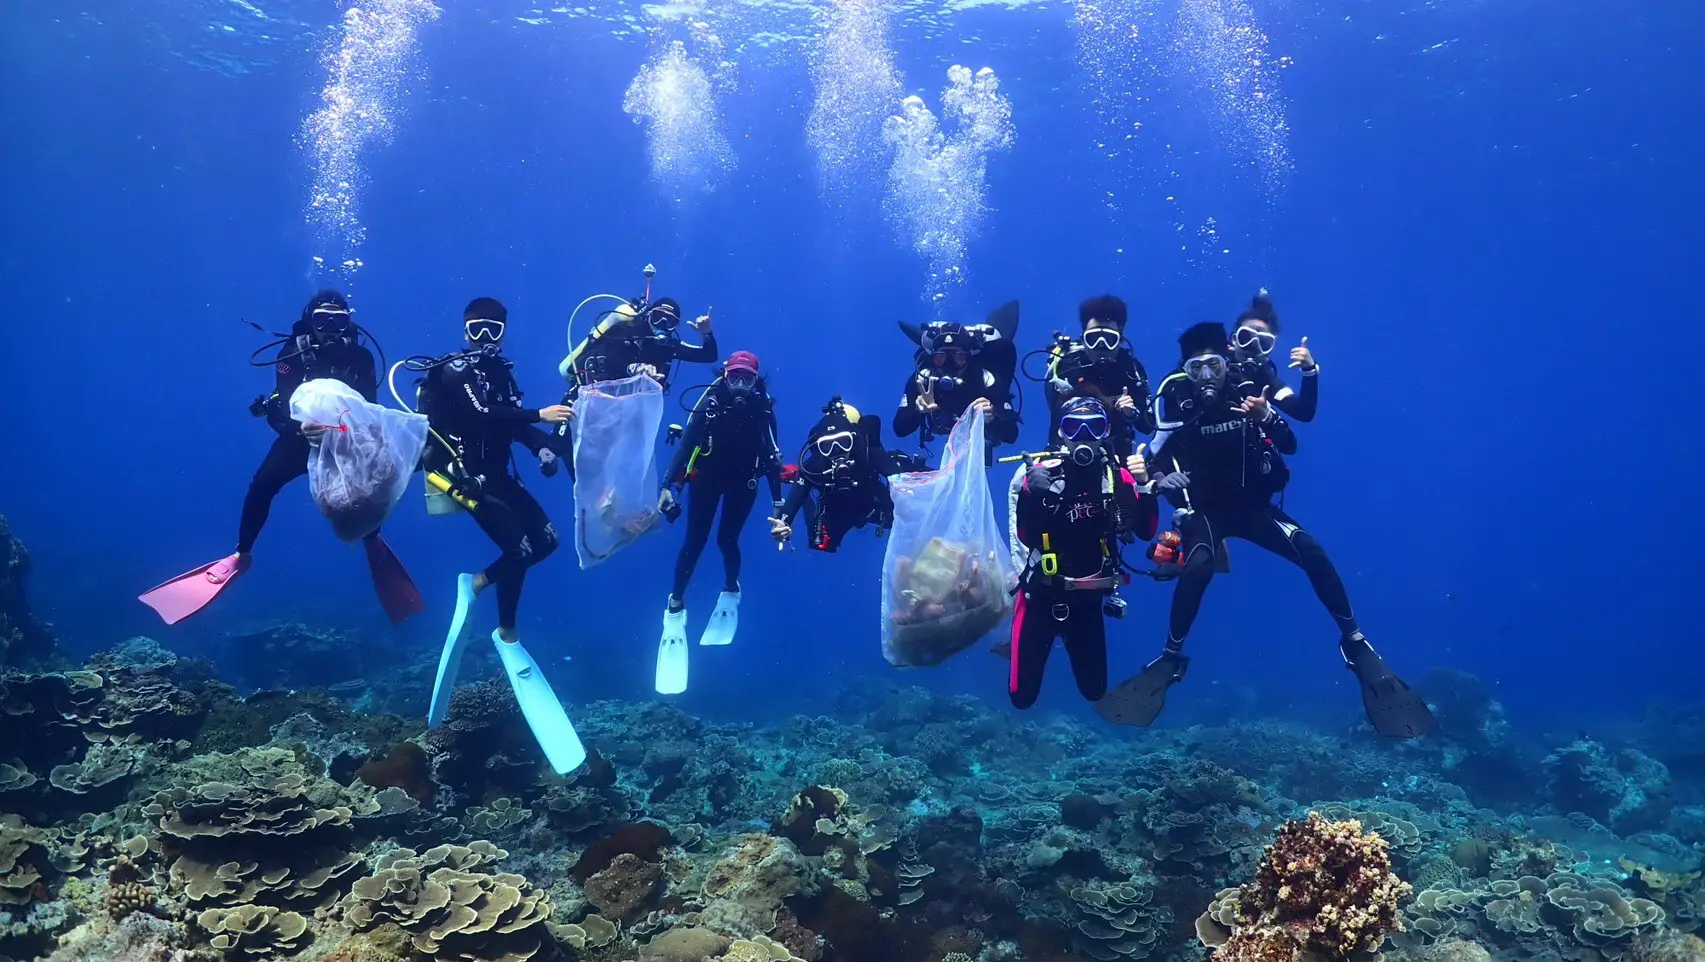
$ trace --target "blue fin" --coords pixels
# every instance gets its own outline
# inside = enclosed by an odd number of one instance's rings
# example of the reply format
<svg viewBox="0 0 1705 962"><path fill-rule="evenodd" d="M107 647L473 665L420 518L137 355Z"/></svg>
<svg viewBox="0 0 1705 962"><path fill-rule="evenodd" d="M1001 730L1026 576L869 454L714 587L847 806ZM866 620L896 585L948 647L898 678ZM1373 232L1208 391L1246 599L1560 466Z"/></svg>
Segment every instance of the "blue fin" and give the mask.
<svg viewBox="0 0 1705 962"><path fill-rule="evenodd" d="M456 608L442 652L428 716L428 728L436 728L442 724L447 715L459 668L467 643L463 630L475 597L472 574L463 574L458 576L458 587Z"/></svg>
<svg viewBox="0 0 1705 962"><path fill-rule="evenodd" d="M557 773L566 774L586 762L587 752L551 686L530 654L517 642L503 642L495 631L492 640L504 665L512 688L524 715L548 761Z"/></svg>

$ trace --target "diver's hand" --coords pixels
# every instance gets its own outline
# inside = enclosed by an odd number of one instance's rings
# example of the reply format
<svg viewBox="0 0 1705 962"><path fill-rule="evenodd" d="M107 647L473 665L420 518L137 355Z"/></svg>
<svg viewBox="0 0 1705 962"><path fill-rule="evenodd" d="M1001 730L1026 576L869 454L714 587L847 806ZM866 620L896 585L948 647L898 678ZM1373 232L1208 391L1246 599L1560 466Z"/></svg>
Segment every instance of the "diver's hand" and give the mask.
<svg viewBox="0 0 1705 962"><path fill-rule="evenodd" d="M1126 469L1132 476L1135 482L1140 485L1146 482L1149 477L1145 458L1146 448L1146 443L1139 445L1135 452L1126 459Z"/></svg>
<svg viewBox="0 0 1705 962"><path fill-rule="evenodd" d="M649 364L636 364L631 369L631 373L636 374L642 374L651 378L661 384L664 380L663 375L659 372L657 368Z"/></svg>
<svg viewBox="0 0 1705 962"><path fill-rule="evenodd" d="M308 440L310 444L318 444L329 429L328 425L309 422L303 422L300 428L301 435Z"/></svg>
<svg viewBox="0 0 1705 962"><path fill-rule="evenodd" d="M985 398L977 398L970 406L969 410L972 412L981 412L986 415L990 415L993 410L992 402Z"/></svg>
<svg viewBox="0 0 1705 962"><path fill-rule="evenodd" d="M772 516L769 520L771 528L771 536L779 543L783 543L789 540L791 536L791 527L784 519Z"/></svg>
<svg viewBox="0 0 1705 962"><path fill-rule="evenodd" d="M1129 417L1134 416L1137 412L1138 406L1127 387L1115 401L1115 407L1122 416Z"/></svg>
<svg viewBox="0 0 1705 962"><path fill-rule="evenodd" d="M658 511L665 514L669 513L674 507L677 499L672 489L665 487L659 493L657 505Z"/></svg>
<svg viewBox="0 0 1705 962"><path fill-rule="evenodd" d="M546 477L554 477L560 467L560 459L554 451L548 448L543 448L538 451L541 473Z"/></svg>
<svg viewBox="0 0 1705 962"><path fill-rule="evenodd" d="M540 409L539 414L540 421L558 425L567 423L574 418L574 409L571 405L559 404Z"/></svg>
<svg viewBox="0 0 1705 962"><path fill-rule="evenodd" d="M1231 409L1236 412L1259 422L1265 422L1271 419L1273 415L1270 403L1273 388L1269 385L1263 388L1261 396L1245 398Z"/></svg>
<svg viewBox="0 0 1705 962"><path fill-rule="evenodd" d="M1181 471L1176 471L1171 473L1158 476L1155 481L1156 490L1165 491L1179 491L1185 489L1190 483L1190 478L1187 472Z"/></svg>
<svg viewBox="0 0 1705 962"><path fill-rule="evenodd" d="M706 334L711 333L712 329L712 318L709 308L706 313L698 317L690 322L691 326L698 332Z"/></svg>
<svg viewBox="0 0 1705 962"><path fill-rule="evenodd" d="M919 374L920 393L913 404L920 413L929 414L934 413L939 407L934 397L934 391L935 381Z"/></svg>
<svg viewBox="0 0 1705 962"><path fill-rule="evenodd" d="M1305 374L1310 372L1317 366L1312 354L1307 345L1308 339L1305 335L1301 340L1300 345L1291 349L1289 368L1300 368Z"/></svg>

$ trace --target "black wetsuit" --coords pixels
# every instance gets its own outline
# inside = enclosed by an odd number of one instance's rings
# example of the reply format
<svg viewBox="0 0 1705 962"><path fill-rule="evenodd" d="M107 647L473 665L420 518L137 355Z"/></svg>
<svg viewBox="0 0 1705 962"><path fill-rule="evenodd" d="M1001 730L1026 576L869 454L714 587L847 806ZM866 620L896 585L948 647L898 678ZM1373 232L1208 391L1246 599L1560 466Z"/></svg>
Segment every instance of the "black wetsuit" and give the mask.
<svg viewBox="0 0 1705 962"><path fill-rule="evenodd" d="M1259 397L1264 389L1271 388L1270 396L1273 405L1282 413L1300 422L1311 422L1316 415L1318 400L1318 367L1301 372L1301 390L1293 390L1285 383L1273 359L1232 347L1232 357L1239 396Z"/></svg>
<svg viewBox="0 0 1705 962"><path fill-rule="evenodd" d="M893 423L896 436L905 437L921 432L921 441L926 444L938 436L946 436L976 400L985 399L993 405L987 416L985 436L990 443L988 456L992 460L993 445L1015 443L1019 433L1020 419L1014 407L1011 384L975 363L961 371L939 372L924 370L923 377L933 379L938 373L945 373L957 381L953 391L943 391L938 387L934 397L937 408L927 415L917 409L916 403L921 393L918 373L909 378Z"/></svg>
<svg viewBox="0 0 1705 962"><path fill-rule="evenodd" d="M525 488L513 468L512 444L520 442L535 454L546 449L556 450L553 436L535 426L541 419L539 409L524 407L508 360L496 354L467 354L456 357L432 369L421 385L420 408L443 441L429 437L424 460L426 468L467 485L473 518L503 553L483 571L486 580L497 589L500 629L513 630L526 571L553 553L560 543L557 531L542 507ZM445 442L456 450L453 456Z"/></svg>
<svg viewBox="0 0 1705 962"><path fill-rule="evenodd" d="M291 395L305 381L329 377L347 385L369 402L376 402L378 386L376 366L372 353L354 339L353 331L348 338L316 343L308 323L299 320L293 327L291 339L281 346L275 365L275 393L264 402L264 415L278 435L250 482L241 513L237 550L241 555L250 553L268 518L272 501L287 484L307 474L311 445L301 432L301 425L290 417L289 406Z"/></svg>
<svg viewBox="0 0 1705 962"><path fill-rule="evenodd" d="M1137 436L1149 437L1156 429L1146 370L1123 344L1111 352L1093 350L1074 340L1051 361L1047 392L1050 420L1050 437L1057 434L1061 410L1065 402L1075 397L1089 397L1099 401L1107 412L1111 428L1110 439L1116 454L1122 460L1134 453ZM1138 408L1129 418L1119 409L1118 398L1127 391Z"/></svg>
<svg viewBox="0 0 1705 962"><path fill-rule="evenodd" d="M686 485L686 535L675 566L671 590L672 600L682 603L686 587L707 542L720 503L721 515L716 541L724 562L724 591L738 592L741 566L739 535L755 504L759 477L767 478L772 502L780 503L781 458L777 444L773 401L761 388L740 403L734 392L720 383L708 388L685 428L665 480L675 491Z"/></svg>
<svg viewBox="0 0 1705 962"><path fill-rule="evenodd" d="M1034 466L1023 480L1016 506L1016 529L1020 542L1030 549L1032 563L1023 574L1014 612L1010 652L1009 697L1019 710L1033 706L1040 692L1045 666L1056 638L1062 638L1081 694L1090 701L1100 700L1108 685L1104 601L1119 577L1118 540L1122 534L1152 539L1157 525L1157 500L1139 494L1130 473L1103 463L1082 470L1053 459ZM1049 482L1045 488L1034 484L1045 473Z"/></svg>
<svg viewBox="0 0 1705 962"><path fill-rule="evenodd" d="M661 332L632 333L624 327L619 327L592 339L575 365L578 384L624 379L636 373L640 365L650 365L664 380L664 387L675 362L712 363L718 359L718 347L713 333L705 333L703 345L684 344L676 334Z"/></svg>
<svg viewBox="0 0 1705 962"><path fill-rule="evenodd" d="M1199 418L1169 433L1150 462L1155 470L1171 472L1175 464L1190 476L1187 504L1182 495L1170 496L1175 504L1191 509L1180 520L1182 568L1172 601L1167 651L1179 652L1215 572L1215 553L1228 537L1249 541L1294 563L1306 573L1318 597L1346 637L1358 629L1343 582L1320 544L1272 501L1288 481L1289 472L1282 457L1296 452L1296 437L1283 417L1273 411L1265 422L1254 421L1232 410L1226 397L1205 406Z"/></svg>
<svg viewBox="0 0 1705 962"><path fill-rule="evenodd" d="M882 529L893 525L893 503L885 478L901 470L881 443L879 421L868 415L855 427L853 449L835 464L810 449L788 486L787 498L773 516L791 525L802 508L807 514L809 548L833 553L849 531L873 523Z"/></svg>

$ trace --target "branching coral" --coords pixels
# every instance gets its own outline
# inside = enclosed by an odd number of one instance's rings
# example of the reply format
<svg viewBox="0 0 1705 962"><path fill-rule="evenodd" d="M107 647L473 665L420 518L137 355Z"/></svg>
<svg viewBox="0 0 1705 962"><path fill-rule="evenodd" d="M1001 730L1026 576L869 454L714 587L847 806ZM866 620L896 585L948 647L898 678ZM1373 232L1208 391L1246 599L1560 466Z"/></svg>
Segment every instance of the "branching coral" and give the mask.
<svg viewBox="0 0 1705 962"><path fill-rule="evenodd" d="M1196 924L1203 943L1219 948L1216 957L1223 962L1271 962L1278 959L1293 959L1308 951L1338 958L1376 951L1390 932L1402 930L1398 904L1410 894L1410 886L1391 873L1387 842L1379 837L1364 834L1358 822L1333 822L1312 811L1306 820L1287 822L1263 857L1255 881L1232 892L1224 892Z"/></svg>

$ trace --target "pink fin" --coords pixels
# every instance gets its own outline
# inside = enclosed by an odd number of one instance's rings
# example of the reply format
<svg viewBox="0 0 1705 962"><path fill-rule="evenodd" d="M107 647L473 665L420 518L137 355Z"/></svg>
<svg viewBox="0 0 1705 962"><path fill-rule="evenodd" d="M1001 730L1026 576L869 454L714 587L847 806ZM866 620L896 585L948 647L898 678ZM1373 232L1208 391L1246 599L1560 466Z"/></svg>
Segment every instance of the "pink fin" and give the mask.
<svg viewBox="0 0 1705 962"><path fill-rule="evenodd" d="M175 624L196 613L207 605L248 566L241 563L240 555L233 554L210 563L176 577L142 594L139 599L154 609L168 625Z"/></svg>

